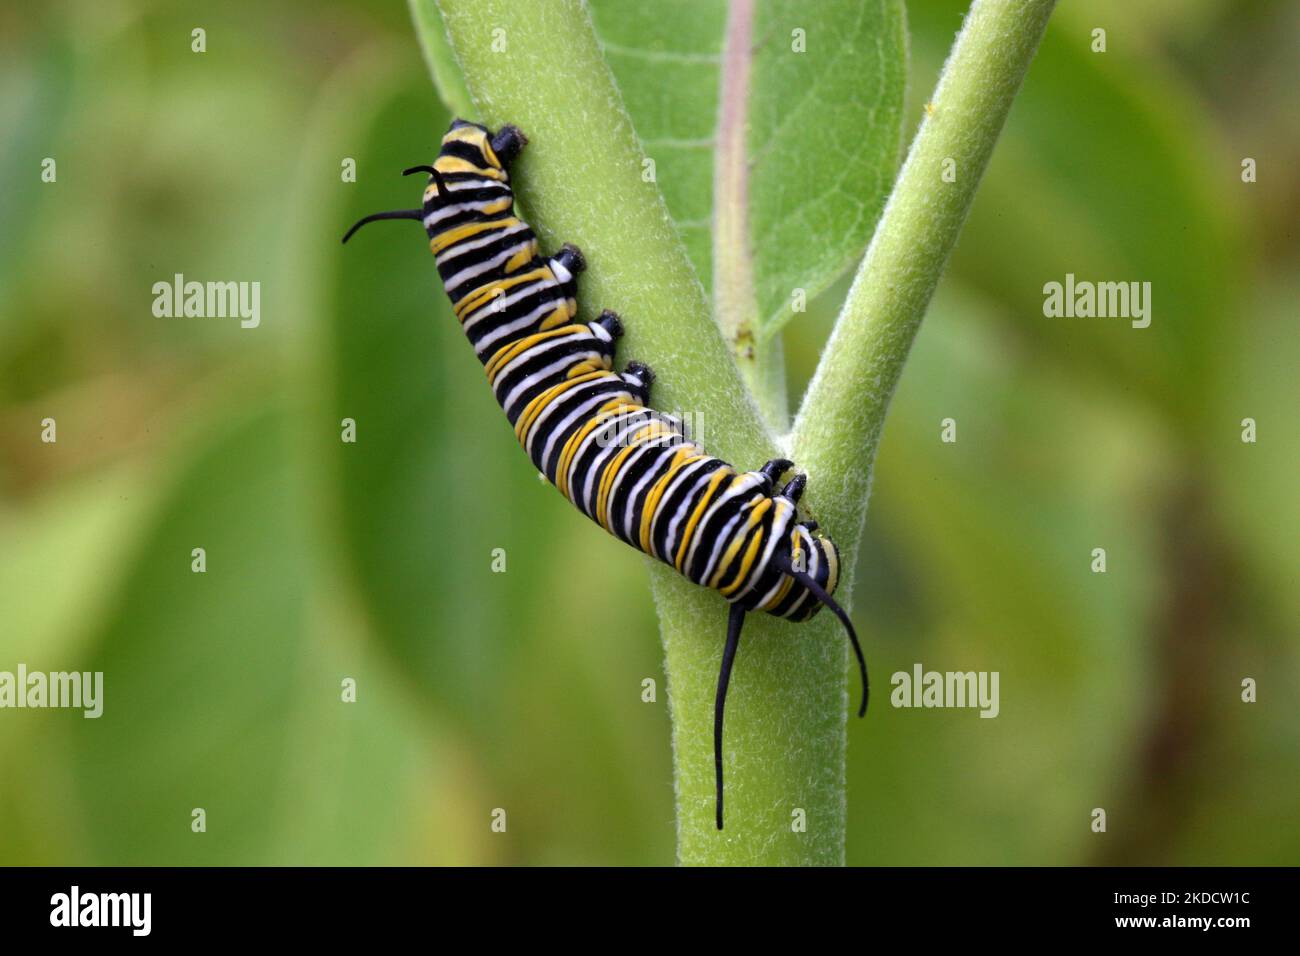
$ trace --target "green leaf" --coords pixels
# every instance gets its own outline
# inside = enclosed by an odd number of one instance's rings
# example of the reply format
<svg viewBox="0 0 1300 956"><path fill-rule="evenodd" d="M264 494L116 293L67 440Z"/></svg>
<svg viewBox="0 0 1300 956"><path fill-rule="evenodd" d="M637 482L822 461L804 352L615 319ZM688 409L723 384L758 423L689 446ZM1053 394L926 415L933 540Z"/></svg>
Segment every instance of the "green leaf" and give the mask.
<svg viewBox="0 0 1300 956"><path fill-rule="evenodd" d="M19 732L0 738L7 764L32 768L0 787L0 857L39 864L106 863L125 865L267 863L447 863L464 858L464 849L421 821L431 801L449 828L463 833L481 813L454 798L468 783L440 770L459 763L403 697L402 686L376 654L364 652L341 590L310 556L319 549L302 496L302 474L289 451L296 445L281 396L270 396L266 412L206 423L208 440L184 464L126 563L123 583L84 653L69 656L65 649L20 657L33 668L103 672L102 716L89 720L76 710L32 710L6 722ZM356 704L341 700L341 678L354 677L359 688ZM205 548L206 572L193 572L191 548ZM190 829L195 807L206 812L207 833Z"/></svg>
<svg viewBox="0 0 1300 956"><path fill-rule="evenodd" d="M906 35L901 2L835 0L806 8L781 0L674 3L665 8L598 0L593 7L593 20L643 146L655 164L656 178L704 287L711 292L714 315L769 425L781 433L789 427L781 343L768 341L793 315L796 288L804 302L822 291L859 256L869 240L897 166L906 71Z"/></svg>
<svg viewBox="0 0 1300 956"><path fill-rule="evenodd" d="M592 0L591 13L606 62L614 74L644 151L655 162L657 182L705 289L711 289L713 169L721 53L727 3L723 0L674 0L653 4L631 3L620 0Z"/></svg>
<svg viewBox="0 0 1300 956"><path fill-rule="evenodd" d="M862 255L898 166L906 69L906 34L902 4L893 0L837 0L810 5L780 0L763 0L755 5L751 37L744 49L752 75L747 106L748 219L757 313L751 316L762 339L771 335L791 318L791 290L801 287L811 299ZM643 146L656 163L657 180L706 289L716 288L714 241L718 114L727 3L684 0L655 6L598 0L592 4L593 20Z"/></svg>
<svg viewBox="0 0 1300 956"><path fill-rule="evenodd" d="M812 4L788 0L768 0L757 4L754 28L753 87L749 102L750 224L758 314L756 333L761 340L772 335L794 316L791 307L793 289L803 289L809 299L822 291L860 257L870 238L897 170L901 143L907 48L903 5L895 0L837 0ZM806 52L795 52L799 42L806 43Z"/></svg>

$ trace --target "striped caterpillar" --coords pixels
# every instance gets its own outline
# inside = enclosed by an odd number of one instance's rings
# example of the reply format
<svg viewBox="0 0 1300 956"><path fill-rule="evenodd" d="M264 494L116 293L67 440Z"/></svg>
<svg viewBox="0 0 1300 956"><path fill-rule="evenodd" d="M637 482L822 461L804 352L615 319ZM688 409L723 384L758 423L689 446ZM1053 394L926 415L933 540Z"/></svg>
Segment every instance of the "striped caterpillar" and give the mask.
<svg viewBox="0 0 1300 956"><path fill-rule="evenodd" d="M693 582L718 591L731 605L715 703L714 736L717 828L723 827L723 719L728 685L746 611L760 610L792 621L807 621L825 605L840 618L856 655L863 687L859 717L866 712L868 694L867 669L852 623L833 598L840 572L838 549L810 520L800 520L797 507L807 480L802 473L777 486L793 462L774 458L757 471L743 472L708 454L686 434L681 421L647 407L654 373L642 362L629 362L621 373L612 371L616 341L623 332L620 317L607 309L592 323L577 322L576 277L586 266L580 250L567 244L552 258L542 258L533 230L514 214L508 167L528 141L516 127L505 125L494 135L479 125L456 119L444 137L436 162L403 171L429 174L421 208L377 213L361 218L342 239L345 243L362 225L382 219L421 220L454 312L486 372L495 396L537 470L582 512L624 542L669 565Z"/></svg>

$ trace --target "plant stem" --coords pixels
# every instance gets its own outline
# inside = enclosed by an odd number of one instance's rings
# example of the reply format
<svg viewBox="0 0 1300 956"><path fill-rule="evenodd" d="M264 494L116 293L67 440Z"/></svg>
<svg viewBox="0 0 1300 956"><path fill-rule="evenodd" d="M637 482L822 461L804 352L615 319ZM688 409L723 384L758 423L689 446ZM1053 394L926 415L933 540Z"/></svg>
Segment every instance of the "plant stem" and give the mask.
<svg viewBox="0 0 1300 956"><path fill-rule="evenodd" d="M473 101L450 47L440 13L434 0L408 0L408 5L420 44L435 87L443 103L455 117L470 118L475 112Z"/></svg>
<svg viewBox="0 0 1300 956"><path fill-rule="evenodd" d="M714 158L713 239L714 308L718 324L750 391L754 395L769 427L781 434L789 428L786 386L779 341L760 342L756 331L759 310L754 277L750 222L748 126L749 97L752 85L754 0L731 0L728 10L721 67L717 134Z"/></svg>
<svg viewBox="0 0 1300 956"><path fill-rule="evenodd" d="M849 556L850 570L867 508L872 469L888 406L926 309L956 241L1012 103L1048 23L1056 0L977 0L972 4L834 329L796 420L791 454L810 475L809 487L818 489L818 517ZM945 181L945 170L952 170L953 182Z"/></svg>

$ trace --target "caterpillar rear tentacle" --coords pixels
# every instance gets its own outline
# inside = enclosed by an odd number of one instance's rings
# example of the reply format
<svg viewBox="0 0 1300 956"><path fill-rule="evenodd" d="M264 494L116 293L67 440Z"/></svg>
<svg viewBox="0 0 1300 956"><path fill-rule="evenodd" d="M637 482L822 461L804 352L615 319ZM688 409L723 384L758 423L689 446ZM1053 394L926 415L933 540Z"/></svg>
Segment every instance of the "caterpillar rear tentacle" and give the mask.
<svg viewBox="0 0 1300 956"><path fill-rule="evenodd" d="M797 473L776 492L779 480L794 467L790 460L774 458L757 471L741 472L705 451L688 433L681 420L648 407L654 373L643 362L629 361L622 372L614 371L615 344L624 331L620 316L606 309L590 324L577 321L577 275L586 269L586 259L572 243L546 259L530 226L515 215L508 168L528 140L516 127L507 125L492 135L484 126L457 119L450 125L434 164L409 167L403 175L422 172L429 176L421 208L378 213L360 219L343 237L344 243L366 223L387 219L421 220L455 315L474 348L499 403L536 468L581 511L619 539L670 566L693 582L718 591L731 605L715 703L716 826L723 828L723 722L727 692L745 615L755 609L794 621L806 621L825 606L841 620L856 656L862 681L860 716L866 712L869 688L866 664L849 616L833 598L840 576L838 548L797 512L808 478Z"/></svg>

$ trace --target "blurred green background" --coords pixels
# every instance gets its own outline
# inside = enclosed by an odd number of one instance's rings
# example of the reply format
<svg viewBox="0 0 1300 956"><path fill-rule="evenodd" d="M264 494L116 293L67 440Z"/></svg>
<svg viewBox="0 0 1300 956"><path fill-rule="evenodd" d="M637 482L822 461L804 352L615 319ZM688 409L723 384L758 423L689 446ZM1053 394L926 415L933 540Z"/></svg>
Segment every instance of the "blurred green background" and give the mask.
<svg viewBox="0 0 1300 956"><path fill-rule="evenodd" d="M390 241L339 247L341 230L360 214L406 202L400 168L427 160L446 121L401 2L148 3L6 4L0 22L0 668L104 670L105 716L53 710L0 711L0 863L665 864L674 861L671 756L660 648L642 558L581 519L528 468L445 307L424 244L396 225ZM1059 9L1017 104L906 372L881 449L854 611L879 685L911 666L1001 671L1001 717L879 707L849 730L849 862L887 864L1300 863L1296 792L1300 776L1296 339L1300 132L1295 66L1300 27L1294 3L1107 1ZM1152 282L1153 324L1043 318L1041 285L1066 275ZM261 321L154 318L151 286L174 275L262 282ZM912 52L906 135L912 135L964 5L909 3ZM846 285L841 281L784 332L794 395L807 382ZM1108 809L1108 833L1089 832L1091 808ZM1108 52L1089 52L1092 27L1108 29ZM494 807L508 809L508 834L489 832ZM1089 572L1092 548L1107 548L1108 573ZM1258 680L1259 703L1240 702L1242 678ZM958 420L958 443L938 441L944 417ZM1258 161L1258 183L1240 181L1241 158ZM1258 443L1240 441L1242 418L1258 420ZM339 441L341 418L357 420L356 444ZM643 678L659 681L658 703L641 703ZM207 53L190 52L193 27L207 29ZM44 417L57 419L57 444L39 440ZM358 702L340 703L343 678L357 680ZM193 807L207 810L207 833L190 832ZM43 158L57 159L57 183L40 181ZM190 572L194 547L206 548L207 573ZM491 573L492 549L505 548L508 572ZM343 159L356 159L357 182L341 182Z"/></svg>

